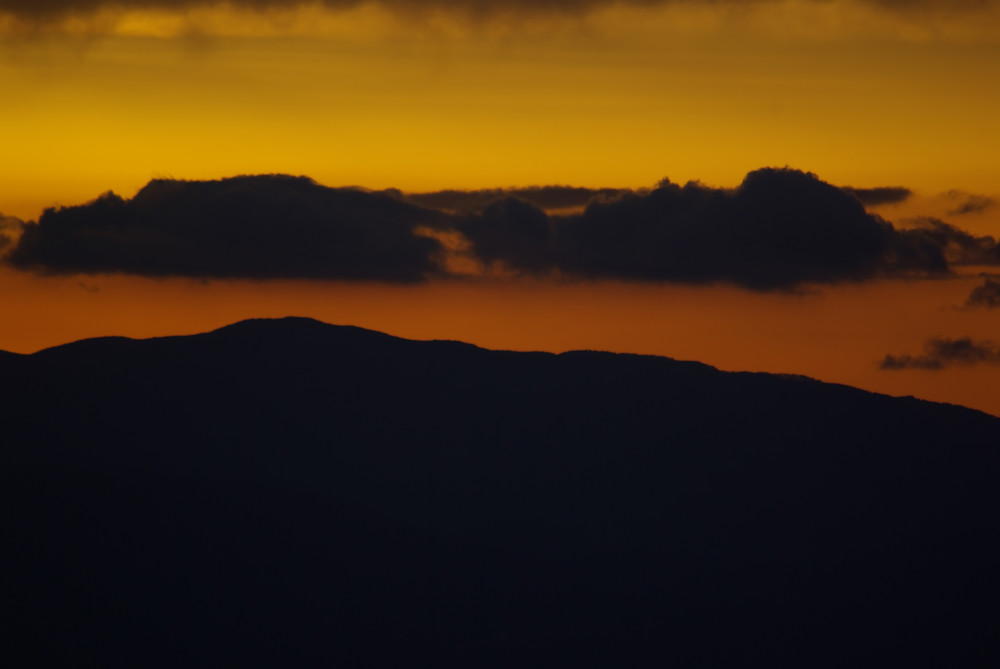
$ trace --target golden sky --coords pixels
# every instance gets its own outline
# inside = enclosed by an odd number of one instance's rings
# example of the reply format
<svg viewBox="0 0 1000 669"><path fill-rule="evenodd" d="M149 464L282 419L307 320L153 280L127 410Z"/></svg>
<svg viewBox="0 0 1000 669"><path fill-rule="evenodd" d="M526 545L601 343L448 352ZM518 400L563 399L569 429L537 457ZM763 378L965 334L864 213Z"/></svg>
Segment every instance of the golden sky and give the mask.
<svg viewBox="0 0 1000 669"><path fill-rule="evenodd" d="M808 170L830 184L861 187L902 186L914 192L907 201L876 210L899 225L916 216L934 216L979 235L1000 235L1000 217L993 201L1000 195L1000 3L810 0L502 3L483 0L297 3L99 2L0 0L0 128L0 213L36 221L45 207L85 204L109 189L129 199L152 178L215 179L242 174L306 174L323 185L423 191L559 184L625 188L651 187L664 177L733 189L751 170L772 165ZM510 348L608 348L698 359L730 369L794 372L890 392L964 403L1000 413L1000 367L988 363L937 370L880 371L878 361L886 354L918 354L928 337L999 338L1000 309L960 309L979 277L925 281L886 279L811 288L800 294L757 292L731 286L499 278L406 286L328 281L220 281L99 275L50 277L7 268L0 272L0 349L24 351L96 334L151 335L190 332L251 316L296 314L372 327L407 336L451 338ZM989 205L967 214L953 214L969 196Z"/></svg>
<svg viewBox="0 0 1000 669"><path fill-rule="evenodd" d="M421 190L559 183L598 187L651 185L663 177L732 187L752 168L787 165L812 171L833 183L872 186L901 183L918 190L995 190L1000 88L995 85L1000 54L1000 29L995 12L934 16L841 2L762 2L750 4L686 2L643 8L596 4L594 11L465 19L441 13L417 16L368 5L348 10L311 8L267 12L215 9L102 12L23 27L9 19L0 69L4 90L0 121L6 130L0 176L0 212L32 218L45 206L83 202L110 188L129 196L152 177L203 178L274 172L308 175L325 184Z"/></svg>

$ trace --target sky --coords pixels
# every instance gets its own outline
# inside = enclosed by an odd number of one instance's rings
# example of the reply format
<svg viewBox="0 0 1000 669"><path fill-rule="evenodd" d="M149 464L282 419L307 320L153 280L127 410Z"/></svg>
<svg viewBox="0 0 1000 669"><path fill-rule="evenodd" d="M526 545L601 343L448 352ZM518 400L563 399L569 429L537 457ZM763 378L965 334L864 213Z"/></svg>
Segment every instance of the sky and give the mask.
<svg viewBox="0 0 1000 669"><path fill-rule="evenodd" d="M726 369L801 374L882 392L959 403L1000 415L1000 180L1000 86L1000 1L736 0L340 1L0 0L0 123L5 130L0 160L0 350L28 352L92 335L151 336L199 332L247 317L301 315L418 338L459 339L494 348L560 350L590 348L695 359Z"/></svg>

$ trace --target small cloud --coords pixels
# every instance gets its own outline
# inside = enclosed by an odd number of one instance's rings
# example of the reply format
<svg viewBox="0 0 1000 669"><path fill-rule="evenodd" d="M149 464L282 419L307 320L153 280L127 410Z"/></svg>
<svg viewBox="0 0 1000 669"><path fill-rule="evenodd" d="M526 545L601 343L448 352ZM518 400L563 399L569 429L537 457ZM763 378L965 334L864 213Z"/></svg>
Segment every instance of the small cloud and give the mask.
<svg viewBox="0 0 1000 669"><path fill-rule="evenodd" d="M967 195L961 203L948 211L949 215L956 216L980 213L996 206L998 202L994 199L986 196L976 195Z"/></svg>
<svg viewBox="0 0 1000 669"><path fill-rule="evenodd" d="M841 189L852 195L860 201L864 206L876 206L883 205L898 204L907 200L912 196L912 191L908 188L898 186L892 187L857 188L845 186Z"/></svg>
<svg viewBox="0 0 1000 669"><path fill-rule="evenodd" d="M423 207L461 214L470 214L484 209L495 202L511 198L515 198L545 210L560 210L582 208L596 198L610 199L631 191L627 189L605 188L595 189L582 187L562 186L532 186L520 188L506 188L471 190L445 190L423 193L411 193L405 194L395 191L396 197Z"/></svg>
<svg viewBox="0 0 1000 669"><path fill-rule="evenodd" d="M979 364L1000 364L1000 347L989 341L974 342L969 336L954 339L932 338L926 341L923 354L914 356L908 355L886 355L878 366L883 370L898 370L909 369L940 370L953 365L971 366Z"/></svg>
<svg viewBox="0 0 1000 669"><path fill-rule="evenodd" d="M985 279L983 284L973 289L965 303L965 307L978 307L995 308L1000 307L1000 279L992 278Z"/></svg>
<svg viewBox="0 0 1000 669"><path fill-rule="evenodd" d="M77 281L76 284L78 287L87 292L93 294L98 294L101 290L100 286L96 285L90 285L83 281Z"/></svg>

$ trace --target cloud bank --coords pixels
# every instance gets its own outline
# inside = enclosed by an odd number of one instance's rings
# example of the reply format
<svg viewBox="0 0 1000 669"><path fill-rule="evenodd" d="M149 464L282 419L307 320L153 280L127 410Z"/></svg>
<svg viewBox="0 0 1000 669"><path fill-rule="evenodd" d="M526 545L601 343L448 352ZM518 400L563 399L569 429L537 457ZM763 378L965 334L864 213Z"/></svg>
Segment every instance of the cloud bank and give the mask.
<svg viewBox="0 0 1000 669"><path fill-rule="evenodd" d="M927 340L923 353L915 356L907 355L894 356L887 354L878 367L884 370L900 370L909 369L940 370L953 365L970 366L980 364L1000 364L1000 347L989 341L975 342L968 336L954 339L934 338Z"/></svg>
<svg viewBox="0 0 1000 669"><path fill-rule="evenodd" d="M786 168L751 171L737 188L723 189L692 182L682 186L665 180L649 191L544 187L504 191L443 191L426 197L448 211L416 206L421 199L394 191L374 192L323 187L307 178L278 175L245 176L215 181L153 180L129 201L111 192L86 205L46 210L37 222L19 223L20 238L8 237L8 263L20 269L63 274L116 272L150 276L351 279L409 282L448 275L456 257L486 270L571 278L696 283L727 282L759 290L793 289L802 284L865 280L880 276L945 275L952 262L1000 263L994 239L976 237L937 219L920 220L913 229L900 229L866 210L857 197L808 173ZM575 204L586 197L590 201L581 212L559 215L546 212L537 202L553 205Z"/></svg>
<svg viewBox="0 0 1000 669"><path fill-rule="evenodd" d="M150 276L361 279L407 282L419 281L437 270L440 242L417 233L417 227L431 225L439 215L380 194L323 187L304 177L265 175L210 181L153 180L129 201L109 192L87 205L46 210L37 223L27 223L8 260L14 267L60 273L127 273Z"/></svg>
<svg viewBox="0 0 1000 669"><path fill-rule="evenodd" d="M864 279L887 273L942 273L948 270L947 260L933 239L899 232L891 224L868 212L855 197L802 171L770 168L751 172L737 189L719 189L692 182L682 186L665 181L648 193L627 193L614 199L592 201L581 214L550 218L539 208L513 199L493 204L479 215L465 218L460 225L477 256L488 264L501 262L516 270L532 272L550 268L576 277L700 283L727 281L758 289L789 288L805 282L827 282Z"/></svg>

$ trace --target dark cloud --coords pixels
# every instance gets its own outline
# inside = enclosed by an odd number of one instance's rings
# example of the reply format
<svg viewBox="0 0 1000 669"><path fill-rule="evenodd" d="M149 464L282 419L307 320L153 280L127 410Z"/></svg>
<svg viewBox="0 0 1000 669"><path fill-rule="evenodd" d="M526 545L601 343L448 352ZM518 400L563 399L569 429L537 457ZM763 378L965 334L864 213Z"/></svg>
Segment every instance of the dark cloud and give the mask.
<svg viewBox="0 0 1000 669"><path fill-rule="evenodd" d="M532 204L515 198L506 198L492 203L476 215L465 218L460 224L461 231L471 243L475 254L484 264L505 263L519 270L538 272L552 269L553 259L552 251L553 233L549 218L543 210Z"/></svg>
<svg viewBox="0 0 1000 669"><path fill-rule="evenodd" d="M808 173L787 169L764 169L751 172L737 189L716 189L694 182L681 186L666 181L647 193L625 193L614 199L591 202L581 215L549 216L529 203L508 204L464 221L462 229L472 242L473 251L487 263L502 261L514 269L530 272L545 268L580 277L689 282L728 281L759 289L790 288L804 282L827 282L869 278L882 273L918 272L929 273L946 272L949 266L934 240L900 234L891 224L867 212L856 198Z"/></svg>
<svg viewBox="0 0 1000 669"><path fill-rule="evenodd" d="M939 370L949 366L958 365L969 366L979 364L1000 364L1000 348L990 341L974 342L968 336L955 339L933 338L926 341L923 354L917 356L905 355L898 356L886 355L879 365L882 370L922 369L929 370Z"/></svg>
<svg viewBox="0 0 1000 669"><path fill-rule="evenodd" d="M516 198L546 210L578 208L584 206L596 198L614 198L631 191L626 189L606 188L596 189L566 186L534 186L522 188L467 190L447 190L425 193L398 193L398 197L420 206L464 214L468 214L483 209L494 202L508 198Z"/></svg>
<svg viewBox="0 0 1000 669"><path fill-rule="evenodd" d="M998 204L995 199L985 196L964 193L960 191L950 191L945 195L950 199L962 199L961 203L949 210L947 214L956 216L979 213L994 207Z"/></svg>
<svg viewBox="0 0 1000 669"><path fill-rule="evenodd" d="M691 6L704 5L710 6L748 4L761 5L776 4L777 0L379 0L375 3L393 11L410 12L430 12L442 10L474 16L492 15L516 12L554 12L568 14L577 14L600 8L622 4L637 6L687 5ZM307 0L167 0L0 0L0 11L24 17L41 17L88 13L105 8L182 10L193 7L223 5L254 10L268 10L278 8L289 8L318 3ZM995 0L860 0L864 4L891 11L911 13L942 12L957 13L993 8L999 3ZM364 0L319 0L319 4L333 8L350 8L363 4ZM817 3L827 3L831 0L811 0Z"/></svg>
<svg viewBox="0 0 1000 669"><path fill-rule="evenodd" d="M987 277L982 285L978 286L972 290L965 304L966 307L980 307L995 308L1000 307L1000 279L992 278Z"/></svg>
<svg viewBox="0 0 1000 669"><path fill-rule="evenodd" d="M382 194L323 187L306 178L264 174L213 181L153 180L128 201L110 192L86 205L46 210L37 223L28 223L8 259L15 267L59 273L95 273L120 272L151 276L272 278L283 277L357 279L414 282L438 270L441 243L417 233L418 226L440 224L440 214L409 205Z"/></svg>
<svg viewBox="0 0 1000 669"><path fill-rule="evenodd" d="M801 170L767 168L751 172L736 189L719 189L692 182L682 186L666 181L645 191L537 187L507 191L474 191L464 203L477 205L473 212L455 213L418 207L396 191L370 192L352 188L327 188L304 177L273 175L239 177L217 181L153 180L129 201L110 192L87 205L47 210L37 222L16 223L21 236L9 244L8 262L18 268L58 273L128 273L150 276L258 278L284 277L416 281L474 261L491 268L538 275L553 274L580 278L698 283L729 282L757 289L792 289L803 283L860 280L887 275L941 275L949 273L949 263L996 263L997 247L992 237L976 237L937 219L921 219L902 231L866 209L856 197ZM583 212L556 215L510 192L527 193L552 204L591 198ZM503 197L477 206L499 192Z"/></svg>
<svg viewBox="0 0 1000 669"><path fill-rule="evenodd" d="M631 193L644 194L649 191L617 188L591 188L549 185L518 188L504 188L469 190L445 190L422 193L406 193L390 191L401 199L424 207L465 214L472 213L494 202L507 198L516 198L546 210L582 208L595 199L606 200L616 199ZM872 206L901 203L913 195L911 189L899 186L889 187L857 188L846 186L841 188L858 199L864 206Z"/></svg>
<svg viewBox="0 0 1000 669"><path fill-rule="evenodd" d="M929 244L938 247L945 256L950 264L963 265L988 265L1000 263L1000 250L995 239L989 236L975 236L953 225L932 217L921 217L908 222L912 227L902 230L901 234L910 238L913 245Z"/></svg>
<svg viewBox="0 0 1000 669"><path fill-rule="evenodd" d="M910 189L903 187L890 187L856 188L848 186L842 188L842 189L857 198L860 202L866 206L874 206L900 203L908 199L913 194Z"/></svg>

